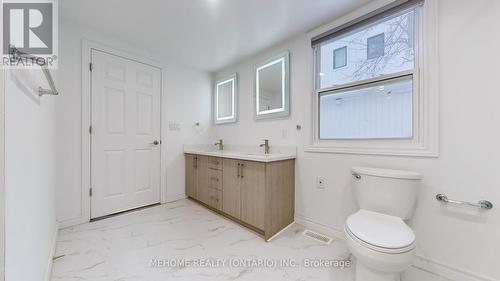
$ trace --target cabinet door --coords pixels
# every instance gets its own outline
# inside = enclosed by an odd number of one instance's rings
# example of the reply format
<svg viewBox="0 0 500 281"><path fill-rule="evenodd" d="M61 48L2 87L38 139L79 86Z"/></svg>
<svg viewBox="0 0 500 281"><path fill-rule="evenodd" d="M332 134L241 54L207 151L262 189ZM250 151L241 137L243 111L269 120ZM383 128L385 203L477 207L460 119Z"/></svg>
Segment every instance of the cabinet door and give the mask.
<svg viewBox="0 0 500 281"><path fill-rule="evenodd" d="M240 202L240 189L239 164L238 160L228 159L223 159L223 181L222 186L223 190L222 197L223 197L222 204L223 211L233 217L240 219L241 215L240 210L241 206Z"/></svg>
<svg viewBox="0 0 500 281"><path fill-rule="evenodd" d="M210 198L209 192L208 181L208 157L198 155L197 158L198 158L197 165L197 178L197 199L202 202L206 204L210 203L209 197Z"/></svg>
<svg viewBox="0 0 500 281"><path fill-rule="evenodd" d="M240 161L242 166L240 170L241 190L241 220L251 225L263 230L265 225L265 163L254 162L250 161Z"/></svg>
<svg viewBox="0 0 500 281"><path fill-rule="evenodd" d="M197 197L197 188L196 161L196 156L194 155L189 155L189 154L185 156L185 172L186 180L185 178L186 191L186 195L189 197L196 199Z"/></svg>

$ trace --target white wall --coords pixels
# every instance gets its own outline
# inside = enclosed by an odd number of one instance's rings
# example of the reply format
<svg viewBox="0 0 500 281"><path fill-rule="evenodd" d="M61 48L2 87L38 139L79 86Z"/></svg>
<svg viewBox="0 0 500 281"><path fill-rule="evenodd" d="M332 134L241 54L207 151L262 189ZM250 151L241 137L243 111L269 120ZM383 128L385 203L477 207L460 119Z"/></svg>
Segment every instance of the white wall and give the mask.
<svg viewBox="0 0 500 281"><path fill-rule="evenodd" d="M56 166L58 173L56 180L57 212L57 217L62 226L87 219L83 215L82 196L88 196L88 187L82 187L82 159L81 155L82 129L81 52L83 38L112 48L156 61L163 66L164 94L166 98L165 118L162 125L166 142L162 144L162 149L166 150L166 166L161 173L166 176L167 193L162 200L166 201L184 198L184 160L182 152L183 143L203 143L211 140L211 108L207 105L211 103L211 76L207 73L201 72L162 60L160 56L115 40L109 35L100 33L81 26L77 26L68 20L60 19L59 71L60 81L58 85L61 94L56 101L56 125L57 129L56 150ZM169 130L169 123L179 123L181 130ZM195 122L201 122L201 127L194 126Z"/></svg>
<svg viewBox="0 0 500 281"><path fill-rule="evenodd" d="M5 271L5 206L5 181L4 166L5 162L4 145L5 141L4 137L5 131L5 116L4 114L5 110L4 103L4 74L3 69L0 69L0 281L4 281ZM2 43L2 39L0 39L0 43ZM0 7L0 13L2 10Z"/></svg>
<svg viewBox="0 0 500 281"><path fill-rule="evenodd" d="M5 120L6 124L5 141L6 221L6 280L40 281L45 279L50 268L56 232L55 198L54 189L55 176L54 163L55 134L54 127L54 102L57 97L48 96L39 98L36 89L40 86L47 87L44 76L40 70L6 70L5 85Z"/></svg>
<svg viewBox="0 0 500 281"><path fill-rule="evenodd" d="M311 138L311 96L313 87L312 54L308 37L304 34L221 71L214 76L218 77L237 72L239 76L239 110L238 123L216 126L216 138L223 138L227 144L259 144L261 138L269 138L271 146L281 144L298 145L298 156L296 170L296 215L303 220L308 220L330 229L341 231L346 217L357 209L352 195L350 167L360 165L405 169L422 172L425 176L420 190L418 207L412 224L418 238L418 255L436 262L425 265L429 269L443 272L444 267L449 266L456 272L462 271L491 280L500 280L500 267L496 266L500 257L498 240L500 236L500 179L496 177L500 167L498 160L500 153L500 123L498 83L498 74L500 39L494 32L500 24L500 2L491 0L468 1L464 0L440 0L439 27L441 121L440 158L422 158L379 156L303 153ZM291 76L291 118L272 121L254 121L252 112L253 96L253 69L255 64L285 50L290 50ZM458 209L443 209L433 197L441 191L453 198L475 201L485 198L498 205L493 210L480 213L474 210ZM315 188L317 176L326 177L326 188L322 190ZM302 131L295 130L296 123L302 125Z"/></svg>

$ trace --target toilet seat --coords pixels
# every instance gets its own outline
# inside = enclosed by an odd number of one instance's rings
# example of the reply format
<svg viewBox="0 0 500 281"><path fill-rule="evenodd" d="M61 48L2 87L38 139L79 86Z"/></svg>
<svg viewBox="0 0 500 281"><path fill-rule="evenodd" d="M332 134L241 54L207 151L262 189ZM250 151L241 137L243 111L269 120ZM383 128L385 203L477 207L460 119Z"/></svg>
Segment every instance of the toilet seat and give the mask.
<svg viewBox="0 0 500 281"><path fill-rule="evenodd" d="M347 234L357 242L362 245L377 252L393 254L404 253L410 251L415 248L415 236L411 228L405 224L401 218L374 212L361 209L356 213L352 215L347 219L345 227L346 234Z"/></svg>

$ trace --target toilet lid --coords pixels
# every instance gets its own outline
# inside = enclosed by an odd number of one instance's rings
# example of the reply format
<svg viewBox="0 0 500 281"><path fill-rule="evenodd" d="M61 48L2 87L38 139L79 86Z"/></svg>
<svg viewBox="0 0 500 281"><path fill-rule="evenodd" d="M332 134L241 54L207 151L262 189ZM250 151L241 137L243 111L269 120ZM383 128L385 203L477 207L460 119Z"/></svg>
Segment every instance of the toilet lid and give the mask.
<svg viewBox="0 0 500 281"><path fill-rule="evenodd" d="M412 244L415 240L415 236L411 228L407 226L401 218L384 214L363 210L359 210L358 212L350 216L346 222L346 226L350 231L354 235L359 239L367 243L381 248L394 249L404 248Z"/></svg>

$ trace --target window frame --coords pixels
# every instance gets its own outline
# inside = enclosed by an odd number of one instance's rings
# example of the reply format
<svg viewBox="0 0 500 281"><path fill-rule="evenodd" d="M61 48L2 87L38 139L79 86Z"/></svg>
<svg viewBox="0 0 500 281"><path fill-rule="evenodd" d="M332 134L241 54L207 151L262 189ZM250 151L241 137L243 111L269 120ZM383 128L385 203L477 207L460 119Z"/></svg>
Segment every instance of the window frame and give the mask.
<svg viewBox="0 0 500 281"><path fill-rule="evenodd" d="M337 48L333 50L333 70L337 70L346 67L348 64L348 53L347 46L342 46L344 47ZM345 50L345 61L344 65L337 67L336 66L335 61L336 63L335 54L336 52L343 49Z"/></svg>
<svg viewBox="0 0 500 281"><path fill-rule="evenodd" d="M427 0L416 9L414 20L415 24L414 28L415 36L414 50L415 54L414 69L341 85L319 89L320 69L319 63L321 58L318 46L312 49L314 70L314 89L312 97L312 103L313 107L311 144L306 148L304 152L335 153L406 156L433 157L439 157L439 101L438 92L439 88L437 38L437 0ZM319 98L321 94L329 91L372 83L382 80L392 79L405 75L413 75L413 138L407 139L319 139ZM323 28L317 32L324 32ZM341 21L337 26L343 25Z"/></svg>

